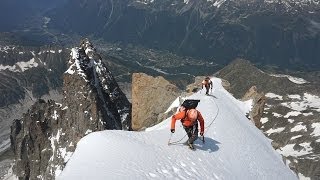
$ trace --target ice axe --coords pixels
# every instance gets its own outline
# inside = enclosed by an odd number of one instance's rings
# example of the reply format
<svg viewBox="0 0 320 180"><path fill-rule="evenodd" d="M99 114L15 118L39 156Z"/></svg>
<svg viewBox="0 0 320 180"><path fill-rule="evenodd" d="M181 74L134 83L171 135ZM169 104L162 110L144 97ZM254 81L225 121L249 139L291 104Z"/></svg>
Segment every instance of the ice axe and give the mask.
<svg viewBox="0 0 320 180"><path fill-rule="evenodd" d="M172 144L171 143L170 140L171 142L172 134L173 134L172 132L168 141L168 145Z"/></svg>

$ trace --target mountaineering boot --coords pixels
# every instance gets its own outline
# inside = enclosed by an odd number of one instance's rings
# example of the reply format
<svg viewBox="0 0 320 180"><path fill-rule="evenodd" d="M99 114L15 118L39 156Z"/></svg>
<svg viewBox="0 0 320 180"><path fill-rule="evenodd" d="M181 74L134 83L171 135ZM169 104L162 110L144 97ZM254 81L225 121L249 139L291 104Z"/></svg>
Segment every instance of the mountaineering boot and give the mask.
<svg viewBox="0 0 320 180"><path fill-rule="evenodd" d="M192 150L194 150L195 149L193 145L191 144L189 144L189 148Z"/></svg>
<svg viewBox="0 0 320 180"><path fill-rule="evenodd" d="M189 141L187 141L189 148L193 150L195 149L193 145L194 144L189 143Z"/></svg>

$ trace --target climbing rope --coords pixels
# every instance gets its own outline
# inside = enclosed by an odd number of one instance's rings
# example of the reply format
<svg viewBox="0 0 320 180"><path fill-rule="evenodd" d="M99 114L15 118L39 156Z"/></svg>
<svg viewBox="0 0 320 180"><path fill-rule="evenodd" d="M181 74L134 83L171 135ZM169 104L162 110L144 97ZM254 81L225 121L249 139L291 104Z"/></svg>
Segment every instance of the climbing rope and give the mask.
<svg viewBox="0 0 320 180"><path fill-rule="evenodd" d="M209 131L208 130L216 119L219 113L219 108L216 102L212 99L209 99L214 102L217 108L217 112L214 118L210 124L206 127L205 128L205 129L204 132L205 130L204 135L205 133L205 132Z"/></svg>
<svg viewBox="0 0 320 180"><path fill-rule="evenodd" d="M214 118L209 125L205 127L203 136L202 137L203 139L202 140L204 144L204 137L205 131L206 133L216 119L219 113L219 108L216 102L212 99L209 99L214 102L217 108L217 112ZM181 139L180 139L176 141L170 142L171 140L172 134L172 132L168 142L168 145L177 144L183 140L187 135L186 133Z"/></svg>

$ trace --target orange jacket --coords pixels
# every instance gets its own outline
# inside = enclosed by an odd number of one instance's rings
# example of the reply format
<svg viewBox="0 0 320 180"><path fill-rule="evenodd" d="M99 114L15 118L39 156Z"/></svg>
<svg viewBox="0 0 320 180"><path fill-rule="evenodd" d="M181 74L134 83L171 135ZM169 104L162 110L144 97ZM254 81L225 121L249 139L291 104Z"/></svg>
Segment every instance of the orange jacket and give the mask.
<svg viewBox="0 0 320 180"><path fill-rule="evenodd" d="M177 120L183 120L183 125L187 127L191 126L193 125L191 121L186 116L186 111L182 111L172 116L171 123L171 129L175 129L175 124ZM204 120L200 112L197 110L198 115L197 119L200 123L200 132L204 132Z"/></svg>

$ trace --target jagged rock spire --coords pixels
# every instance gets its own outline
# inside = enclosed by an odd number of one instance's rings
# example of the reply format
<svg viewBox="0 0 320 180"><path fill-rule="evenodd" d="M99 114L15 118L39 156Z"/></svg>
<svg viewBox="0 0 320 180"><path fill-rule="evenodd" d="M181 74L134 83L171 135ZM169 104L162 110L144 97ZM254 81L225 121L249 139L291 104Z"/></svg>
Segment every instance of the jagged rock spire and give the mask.
<svg viewBox="0 0 320 180"><path fill-rule="evenodd" d="M63 99L61 104L51 100L47 102L40 100L19 120L15 120L11 128L11 141L15 156L16 164L14 167L14 173L19 177L23 179L54 179L63 169L76 147L77 142L84 136L94 131L98 131L108 129L116 129L131 130L131 105L124 94L120 89L112 74L104 64L101 57L88 39L84 39L79 46L71 49L70 58L68 61L69 69L63 74Z"/></svg>
<svg viewBox="0 0 320 180"><path fill-rule="evenodd" d="M120 129L131 130L131 105L119 87L112 74L104 64L102 61L101 57L96 51L92 44L87 38L81 41L79 48L73 48L71 53L71 57L69 61L70 67L66 72L64 76L64 84L70 84L70 80L77 84L83 89L89 88L95 95L95 103L98 103L103 117L105 117L101 119L109 119L109 122L105 122L106 129ZM72 87L68 86L64 86L65 92L73 92ZM83 79L80 81L76 80L80 77ZM75 94L72 94L64 97L70 97ZM81 94L78 99L82 99L83 97ZM79 77L72 78L77 75ZM114 113L107 113L110 111Z"/></svg>

